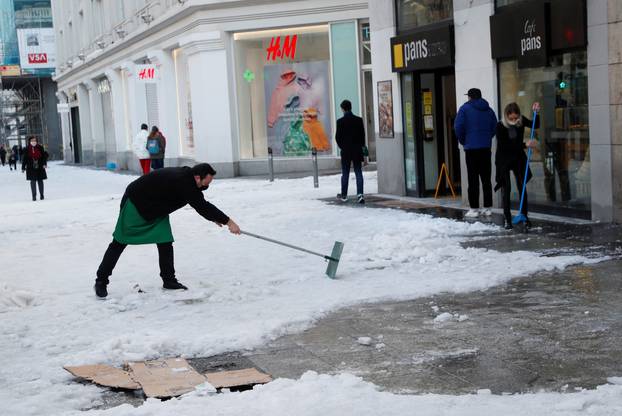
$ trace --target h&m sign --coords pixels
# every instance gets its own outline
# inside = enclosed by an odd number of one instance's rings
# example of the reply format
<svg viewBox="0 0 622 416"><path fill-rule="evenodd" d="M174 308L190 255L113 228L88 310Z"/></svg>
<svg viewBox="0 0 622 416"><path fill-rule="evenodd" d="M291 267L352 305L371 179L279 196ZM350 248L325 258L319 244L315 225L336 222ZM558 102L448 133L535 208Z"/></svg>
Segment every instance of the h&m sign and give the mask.
<svg viewBox="0 0 622 416"><path fill-rule="evenodd" d="M440 68L452 66L454 62L453 26L447 24L434 28L414 31L406 34L391 38L392 66L393 72L401 72Z"/></svg>

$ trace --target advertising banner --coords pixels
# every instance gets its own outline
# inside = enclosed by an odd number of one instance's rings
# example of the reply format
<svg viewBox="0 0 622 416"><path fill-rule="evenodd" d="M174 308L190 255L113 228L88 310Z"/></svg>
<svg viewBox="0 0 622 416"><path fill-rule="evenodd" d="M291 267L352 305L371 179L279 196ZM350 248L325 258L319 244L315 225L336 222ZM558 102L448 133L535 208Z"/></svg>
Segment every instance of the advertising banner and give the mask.
<svg viewBox="0 0 622 416"><path fill-rule="evenodd" d="M17 34L21 67L24 69L39 69L54 68L56 61L55 36L53 28L29 28L25 29L17 29Z"/></svg>
<svg viewBox="0 0 622 416"><path fill-rule="evenodd" d="M264 69L264 83L267 114L267 122L268 145L272 149L274 156L309 156L313 147L317 150L319 154L330 154L332 150L330 115L329 61L310 61L290 64L266 65Z"/></svg>
<svg viewBox="0 0 622 416"><path fill-rule="evenodd" d="M392 38L391 39L392 72L398 72L424 70L441 68L453 66L454 60L453 25L448 25L444 24L433 28L420 29Z"/></svg>

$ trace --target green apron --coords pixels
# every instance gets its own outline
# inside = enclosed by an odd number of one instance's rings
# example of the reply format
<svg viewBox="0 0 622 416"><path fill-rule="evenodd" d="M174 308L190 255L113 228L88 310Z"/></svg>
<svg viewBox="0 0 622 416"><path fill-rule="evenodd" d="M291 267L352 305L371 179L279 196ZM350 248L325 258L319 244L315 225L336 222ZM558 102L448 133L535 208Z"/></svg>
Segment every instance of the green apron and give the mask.
<svg viewBox="0 0 622 416"><path fill-rule="evenodd" d="M113 238L120 243L133 245L166 243L174 241L168 215L156 219L151 221L147 221L141 216L129 197L121 210L118 219L113 235Z"/></svg>

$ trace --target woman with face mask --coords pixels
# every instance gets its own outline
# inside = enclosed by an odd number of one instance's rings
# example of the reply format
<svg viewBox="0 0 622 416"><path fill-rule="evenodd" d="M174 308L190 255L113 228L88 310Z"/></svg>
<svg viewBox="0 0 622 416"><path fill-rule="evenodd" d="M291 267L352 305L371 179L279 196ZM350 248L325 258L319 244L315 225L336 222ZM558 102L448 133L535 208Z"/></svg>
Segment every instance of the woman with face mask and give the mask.
<svg viewBox="0 0 622 416"><path fill-rule="evenodd" d="M498 123L496 128L497 148L495 157L496 175L496 182L495 191L501 188L506 229L512 229L512 219L510 207L511 183L509 173L513 171L518 192L522 192L523 181L527 162L527 158L524 149L528 147L536 147L536 141L531 139L528 143L524 142L525 127L531 128L533 122L522 115L518 104L510 103L505 107L502 120ZM525 192L522 214L527 218L528 207L526 189ZM532 106L532 111L539 112L540 104L536 101ZM540 120L536 114L535 129L539 128ZM530 169L527 173L527 181L531 180L532 174ZM531 224L528 218L524 224L529 228Z"/></svg>
<svg viewBox="0 0 622 416"><path fill-rule="evenodd" d="M40 199L44 200L44 187L43 180L47 179L46 169L47 165L48 154L43 147L38 142L37 138L33 136L29 138L28 145L23 153L22 164L22 172L26 172L26 177L28 181L30 181L32 196L32 200L36 202L36 187L38 184Z"/></svg>

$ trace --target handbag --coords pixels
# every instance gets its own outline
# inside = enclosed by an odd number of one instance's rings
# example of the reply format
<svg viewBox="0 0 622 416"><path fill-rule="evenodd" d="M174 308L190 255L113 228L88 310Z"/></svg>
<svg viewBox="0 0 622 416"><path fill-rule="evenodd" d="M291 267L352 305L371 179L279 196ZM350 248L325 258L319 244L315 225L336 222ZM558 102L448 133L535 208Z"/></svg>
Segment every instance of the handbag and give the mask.
<svg viewBox="0 0 622 416"><path fill-rule="evenodd" d="M369 155L369 151L367 147L368 146L363 146L362 149L362 153L364 157L368 157Z"/></svg>

